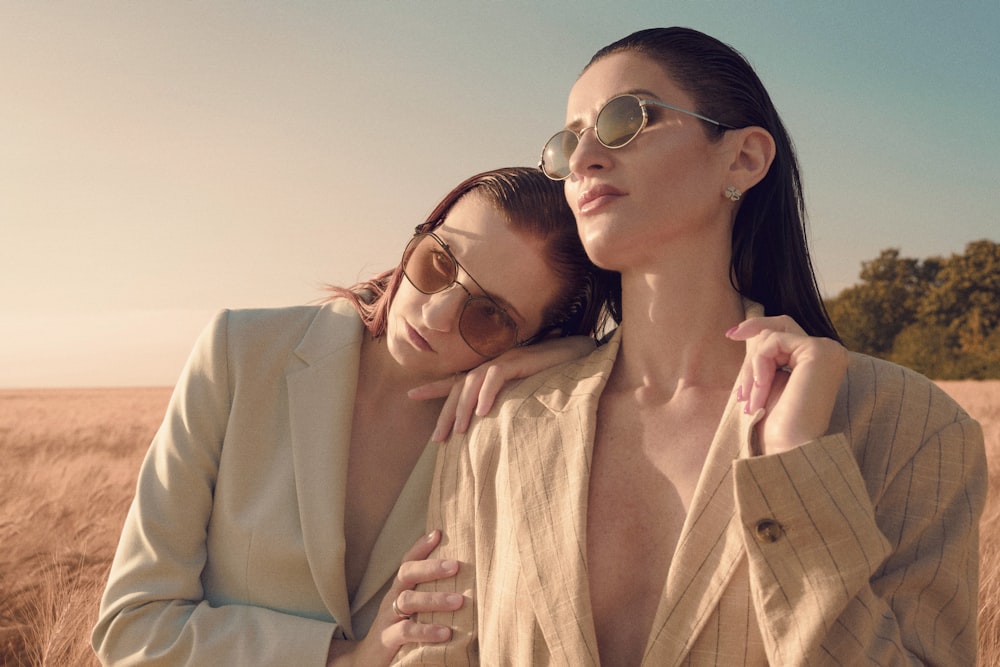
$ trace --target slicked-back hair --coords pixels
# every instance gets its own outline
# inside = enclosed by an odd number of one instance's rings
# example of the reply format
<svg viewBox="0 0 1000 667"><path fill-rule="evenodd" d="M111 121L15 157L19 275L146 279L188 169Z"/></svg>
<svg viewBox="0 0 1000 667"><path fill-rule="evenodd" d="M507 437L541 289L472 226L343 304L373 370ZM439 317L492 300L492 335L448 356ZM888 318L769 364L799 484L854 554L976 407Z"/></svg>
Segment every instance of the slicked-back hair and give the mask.
<svg viewBox="0 0 1000 667"><path fill-rule="evenodd" d="M542 241L548 266L561 283L558 297L543 313L543 327L525 342L532 342L547 335L593 335L605 326L609 317L620 322L619 311L609 312L607 308L618 285L618 274L598 268L590 262L580 241L572 212L565 199L562 184L551 181L537 168L511 167L479 173L458 184L437 204L421 226L421 231L431 231L444 223L453 206L465 196L476 196L499 212L510 230ZM350 287L328 286L328 299L345 298L355 306L371 336L378 337L385 333L390 305L404 276L400 265Z"/></svg>
<svg viewBox="0 0 1000 667"><path fill-rule="evenodd" d="M731 283L742 295L763 305L768 315L790 315L811 335L840 339L823 303L808 250L806 214L798 163L792 142L763 84L745 57L727 44L696 30L674 27L640 30L603 48L594 55L587 67L612 54L631 53L648 58L662 66L672 80L693 98L697 112L734 128L757 126L769 131L775 142L775 157L765 177L745 194L740 203L732 234ZM704 130L710 138L721 139L725 129L704 122Z"/></svg>

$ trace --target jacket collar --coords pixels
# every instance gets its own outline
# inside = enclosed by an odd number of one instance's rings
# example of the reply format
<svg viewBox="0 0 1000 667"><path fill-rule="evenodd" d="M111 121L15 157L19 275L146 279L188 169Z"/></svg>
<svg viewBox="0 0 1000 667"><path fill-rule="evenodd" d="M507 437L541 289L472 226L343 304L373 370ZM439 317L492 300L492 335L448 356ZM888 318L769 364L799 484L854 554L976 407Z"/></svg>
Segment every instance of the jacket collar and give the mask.
<svg viewBox="0 0 1000 667"><path fill-rule="evenodd" d="M391 512L369 558L369 562L353 600L349 600L346 587L344 563L346 547L344 533L348 459L362 339L365 331L356 311L346 300L339 299L321 308L296 349L286 375L288 389L293 461L305 552L321 597L347 638L354 638L351 616L368 603L395 574L399 564L399 555L405 552L423 531L427 500L435 449L429 446L421 457Z"/></svg>

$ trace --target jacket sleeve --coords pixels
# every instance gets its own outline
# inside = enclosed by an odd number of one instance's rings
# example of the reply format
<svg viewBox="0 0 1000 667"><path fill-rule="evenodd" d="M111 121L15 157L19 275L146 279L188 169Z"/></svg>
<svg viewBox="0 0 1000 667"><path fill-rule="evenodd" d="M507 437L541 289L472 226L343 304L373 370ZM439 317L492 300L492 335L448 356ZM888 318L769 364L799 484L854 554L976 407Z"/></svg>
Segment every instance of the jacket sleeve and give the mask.
<svg viewBox="0 0 1000 667"><path fill-rule="evenodd" d="M978 522L986 497L986 464L982 432L978 424L953 405L954 418L941 425L924 415L923 419L872 413L865 422L874 434L862 439L864 447L856 448L844 433L829 435L786 453L739 460L735 468L736 497L749 561L752 599L771 664L930 664L975 665L978 580ZM906 420L930 426L916 438ZM942 412L925 404L925 412Z"/></svg>
<svg viewBox="0 0 1000 667"><path fill-rule="evenodd" d="M463 606L458 611L417 614L418 622L439 624L452 628L452 638L447 642L439 644L407 644L401 648L393 664L406 666L429 665L467 666L479 664L476 603L476 588L477 490L471 457L477 437L482 438L481 429L484 422L475 423L465 437L454 436L444 445L440 446L429 500L427 530L438 529L442 530L442 542L430 557L456 559L460 565L457 576L420 585L418 591L460 592L465 598Z"/></svg>
<svg viewBox="0 0 1000 667"><path fill-rule="evenodd" d="M213 493L232 400L228 356L228 313L221 313L199 338L173 395L164 420L151 445L140 470L135 497L128 513L92 636L93 646L103 665L260 665L271 664L324 665L332 635L338 630L337 625L254 606L238 604L212 606L205 600L201 576L207 557L207 528L213 505Z"/></svg>

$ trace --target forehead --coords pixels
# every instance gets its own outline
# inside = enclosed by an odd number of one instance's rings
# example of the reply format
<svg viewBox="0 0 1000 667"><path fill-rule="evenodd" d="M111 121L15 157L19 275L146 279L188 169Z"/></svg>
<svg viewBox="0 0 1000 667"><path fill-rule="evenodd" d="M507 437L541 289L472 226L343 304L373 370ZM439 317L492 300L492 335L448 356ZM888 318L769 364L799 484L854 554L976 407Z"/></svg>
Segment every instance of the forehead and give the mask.
<svg viewBox="0 0 1000 667"><path fill-rule="evenodd" d="M691 98L677 84L660 63L648 57L628 52L621 52L602 58L589 67L577 80L570 91L567 107L567 125L592 121L600 109L609 99L624 93L640 93L640 97L650 97L679 106L691 103Z"/></svg>
<svg viewBox="0 0 1000 667"><path fill-rule="evenodd" d="M558 294L558 283L555 273L549 268L543 241L529 234L517 232L503 213L474 192L464 196L452 206L443 224L435 231L449 246L458 261L485 291L516 311L511 313L520 326L533 329L539 327L545 310Z"/></svg>

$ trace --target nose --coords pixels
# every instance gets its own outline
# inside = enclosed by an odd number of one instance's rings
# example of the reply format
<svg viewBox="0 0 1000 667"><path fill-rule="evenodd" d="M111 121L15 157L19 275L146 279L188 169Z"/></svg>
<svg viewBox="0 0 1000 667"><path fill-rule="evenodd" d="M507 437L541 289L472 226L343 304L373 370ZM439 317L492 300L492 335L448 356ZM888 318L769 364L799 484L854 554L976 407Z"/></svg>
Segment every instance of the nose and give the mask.
<svg viewBox="0 0 1000 667"><path fill-rule="evenodd" d="M610 150L605 147L598 141L595 127L589 127L583 129L578 135L578 144L570 156L568 164L571 174L581 174L594 169L602 169L608 166L610 159Z"/></svg>
<svg viewBox="0 0 1000 667"><path fill-rule="evenodd" d="M428 296L423 306L422 311L426 325L433 330L446 333L456 328L461 311L469 295L464 286L457 282L443 291Z"/></svg>

